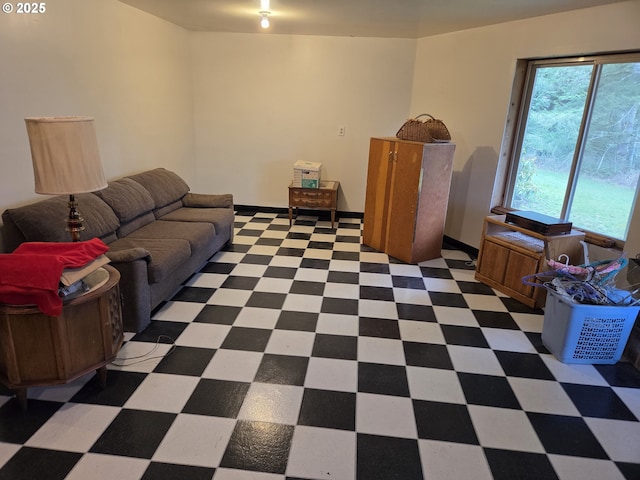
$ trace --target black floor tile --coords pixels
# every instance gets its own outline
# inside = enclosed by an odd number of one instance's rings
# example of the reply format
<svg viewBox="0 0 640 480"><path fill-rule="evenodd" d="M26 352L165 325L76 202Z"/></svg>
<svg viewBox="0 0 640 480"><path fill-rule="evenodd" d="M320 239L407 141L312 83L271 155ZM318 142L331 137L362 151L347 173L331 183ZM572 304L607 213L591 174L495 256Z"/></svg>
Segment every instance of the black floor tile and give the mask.
<svg viewBox="0 0 640 480"><path fill-rule="evenodd" d="M92 447L89 452L149 459L154 455L157 448L175 419L176 415L171 413L124 409L116 417Z"/></svg>
<svg viewBox="0 0 640 480"><path fill-rule="evenodd" d="M359 336L374 337L393 339L400 339L400 332L397 320L361 317L359 320Z"/></svg>
<svg viewBox="0 0 640 480"><path fill-rule="evenodd" d="M232 327L222 344L220 348L228 349L254 351L263 352L265 349L271 334L271 330L245 327Z"/></svg>
<svg viewBox="0 0 640 480"><path fill-rule="evenodd" d="M242 309L241 307L222 305L205 305L195 318L193 321L197 323L222 324L223 325L232 325Z"/></svg>
<svg viewBox="0 0 640 480"><path fill-rule="evenodd" d="M23 444L39 429L40 429L63 404L55 402L44 401L33 399L28 399L27 404L28 411L23 411L15 398L14 398L0 406L0 442Z"/></svg>
<svg viewBox="0 0 640 480"><path fill-rule="evenodd" d="M413 400L413 406L416 419L416 424L419 438L441 441L479 445L478 439L466 405L455 404L420 400Z"/></svg>
<svg viewBox="0 0 640 480"><path fill-rule="evenodd" d="M180 291L173 296L171 300L175 301L190 302L202 303L206 303L215 291L216 290L212 288L192 287L183 287Z"/></svg>
<svg viewBox="0 0 640 480"><path fill-rule="evenodd" d="M299 418L297 424L343 430L355 431L356 394L354 393L332 391L313 389L305 389L302 402Z"/></svg>
<svg viewBox="0 0 640 480"><path fill-rule="evenodd" d="M453 370L453 365L450 358L446 345L422 343L411 342L403 341L403 346L407 365L423 367Z"/></svg>
<svg viewBox="0 0 640 480"><path fill-rule="evenodd" d="M246 290L253 290L257 284L260 279L256 277L233 276L231 275L222 283L221 288L235 289Z"/></svg>
<svg viewBox="0 0 640 480"><path fill-rule="evenodd" d="M358 391L360 392L405 397L409 397L409 390L405 367L394 365L378 364L358 362Z"/></svg>
<svg viewBox="0 0 640 480"><path fill-rule="evenodd" d="M562 383L562 386L580 412L582 416L589 417L604 418L616 420L639 421L618 396L610 387Z"/></svg>
<svg viewBox="0 0 640 480"><path fill-rule="evenodd" d="M454 279L449 269L444 268L424 267L420 267L423 277L427 278L446 279Z"/></svg>
<svg viewBox="0 0 640 480"><path fill-rule="evenodd" d="M324 292L325 284L320 282L304 281L294 280L288 293L296 294L309 295L314 295L321 296Z"/></svg>
<svg viewBox="0 0 640 480"><path fill-rule="evenodd" d="M439 306L454 307L463 308L469 308L462 294L442 292L434 292L430 291L429 295L433 306Z"/></svg>
<svg viewBox="0 0 640 480"><path fill-rule="evenodd" d="M332 250L334 245L332 242L313 241L309 241L308 247L307 248L313 249Z"/></svg>
<svg viewBox="0 0 640 480"><path fill-rule="evenodd" d="M426 288L422 277L414 277L396 276L392 276L392 281L393 287L398 288L412 289L421 290L426 290Z"/></svg>
<svg viewBox="0 0 640 480"><path fill-rule="evenodd" d="M317 334L315 338L314 345L312 351L312 356L348 360L357 360L357 337L335 335L323 334Z"/></svg>
<svg viewBox="0 0 640 480"><path fill-rule="evenodd" d="M181 465L155 462L151 462L140 480L174 480L178 479L199 480L211 480L215 472L215 468L209 468L197 466Z"/></svg>
<svg viewBox="0 0 640 480"><path fill-rule="evenodd" d="M268 266L263 276L271 278L292 279L294 278L297 272L296 268L285 267L275 266Z"/></svg>
<svg viewBox="0 0 640 480"><path fill-rule="evenodd" d="M223 274L229 274L237 265L233 263L210 262L205 265L201 271L202 273Z"/></svg>
<svg viewBox="0 0 640 480"><path fill-rule="evenodd" d="M176 346L170 354L165 356L155 368L153 373L162 373L178 375L197 376L201 376L215 354L215 349L200 348L180 346Z"/></svg>
<svg viewBox="0 0 640 480"><path fill-rule="evenodd" d="M440 325L447 344L473 347L488 348L490 347L480 328L454 325Z"/></svg>
<svg viewBox="0 0 640 480"><path fill-rule="evenodd" d="M327 282L335 283L356 284L356 286L359 282L359 273L355 272L330 271L329 271L328 276Z"/></svg>
<svg viewBox="0 0 640 480"><path fill-rule="evenodd" d="M357 261L359 261L360 256L358 252L340 251L334 251L332 254L332 259L334 260Z"/></svg>
<svg viewBox="0 0 640 480"><path fill-rule="evenodd" d="M287 311L282 311L279 316L278 320L275 327L276 329L302 331L315 332L319 314L307 312Z"/></svg>
<svg viewBox="0 0 640 480"><path fill-rule="evenodd" d="M593 365L611 386L630 388L640 388L640 370L629 363L619 362L614 365Z"/></svg>
<svg viewBox="0 0 640 480"><path fill-rule="evenodd" d="M386 301L393 302L394 298L393 289L385 287L364 286L360 286L360 299Z"/></svg>
<svg viewBox="0 0 640 480"><path fill-rule="evenodd" d="M161 321L151 321L147 328L133 337L131 341L142 342L172 344L182 333L189 324L185 322Z"/></svg>
<svg viewBox="0 0 640 480"><path fill-rule="evenodd" d="M473 310L473 313L478 323L481 327L505 329L510 330L519 330L519 327L509 313L505 312L498 312L478 310Z"/></svg>
<svg viewBox="0 0 640 480"><path fill-rule="evenodd" d="M551 463L546 455L542 454L516 451L485 448L484 452L489 464L494 480L511 480L520 479L543 480L559 480Z"/></svg>
<svg viewBox="0 0 640 480"><path fill-rule="evenodd" d="M282 256L299 257L297 258L303 257L304 253L305 253L305 249L300 248L284 247L280 247L276 253L277 256Z"/></svg>
<svg viewBox="0 0 640 480"><path fill-rule="evenodd" d="M303 386L309 359L307 357L265 354L257 371L254 381L257 382L274 384Z"/></svg>
<svg viewBox="0 0 640 480"><path fill-rule="evenodd" d="M492 288L482 283L477 282L457 281L457 284L460 289L462 293L471 294L491 295L495 295L495 294Z"/></svg>
<svg viewBox="0 0 640 480"><path fill-rule="evenodd" d="M399 319L426 322L437 322L433 307L425 305L418 305L397 303L396 305Z"/></svg>
<svg viewBox="0 0 640 480"><path fill-rule="evenodd" d="M294 426L270 423L249 421L238 421L228 444L220 465L222 467L278 474L285 474L287 462L294 430Z"/></svg>
<svg viewBox="0 0 640 480"><path fill-rule="evenodd" d="M582 418L527 412L529 419L545 449L549 453L590 458L608 459L607 454Z"/></svg>
<svg viewBox="0 0 640 480"><path fill-rule="evenodd" d="M272 261L272 256L268 255L247 254L243 258L240 263L245 264L267 265Z"/></svg>
<svg viewBox="0 0 640 480"><path fill-rule="evenodd" d="M555 380L555 378L546 365L542 360L539 355L526 353L501 351L494 351L506 375L509 376L547 380Z"/></svg>
<svg viewBox="0 0 640 480"><path fill-rule="evenodd" d="M112 370L108 370L107 377L107 388L102 388L95 376L88 382L69 400L74 403L84 403L122 407L142 382L147 375L143 373Z"/></svg>
<svg viewBox="0 0 640 480"><path fill-rule="evenodd" d="M248 383L211 379L201 379L181 412L191 414L212 416L236 419L250 386Z"/></svg>
<svg viewBox="0 0 640 480"><path fill-rule="evenodd" d="M501 377L457 372L467 403L471 404L505 408L518 409L522 408L518 400L505 377Z"/></svg>
<svg viewBox="0 0 640 480"><path fill-rule="evenodd" d="M417 440L361 434L357 435L357 480L388 480L392 479L403 480L424 480L420 458Z"/></svg>
<svg viewBox="0 0 640 480"><path fill-rule="evenodd" d="M246 306L251 307L263 308L276 309L281 309L283 305L286 298L286 294L275 293L267 292L253 292L247 302Z"/></svg>
<svg viewBox="0 0 640 480"><path fill-rule="evenodd" d="M300 267L303 268L326 270L329 270L330 261L321 259L303 258Z"/></svg>
<svg viewBox="0 0 640 480"><path fill-rule="evenodd" d="M380 263L360 262L360 272L365 273L388 274L390 274L389 264Z"/></svg>
<svg viewBox="0 0 640 480"><path fill-rule="evenodd" d="M322 302L321 311L323 313L329 313L349 315L358 315L358 300L352 299L334 298L328 297L324 297Z"/></svg>
<svg viewBox="0 0 640 480"><path fill-rule="evenodd" d="M38 479L55 480L63 480L83 455L79 453L23 447L0 469L0 480L34 480Z"/></svg>

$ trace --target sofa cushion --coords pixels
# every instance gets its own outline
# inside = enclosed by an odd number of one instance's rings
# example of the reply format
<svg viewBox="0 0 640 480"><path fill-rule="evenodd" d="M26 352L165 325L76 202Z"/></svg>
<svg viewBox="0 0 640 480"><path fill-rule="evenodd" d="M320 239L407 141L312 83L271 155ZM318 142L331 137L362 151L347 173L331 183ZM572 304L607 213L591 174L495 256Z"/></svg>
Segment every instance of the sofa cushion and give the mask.
<svg viewBox="0 0 640 480"><path fill-rule="evenodd" d="M207 250L209 245L213 244L215 237L215 232L214 225L209 223L185 222L157 220L149 224L130 233L127 238L132 240L143 239L178 239L188 241L193 250Z"/></svg>
<svg viewBox="0 0 640 480"><path fill-rule="evenodd" d="M154 211L156 218L160 218L165 215L182 207L183 203L181 199L171 203Z"/></svg>
<svg viewBox="0 0 640 480"><path fill-rule="evenodd" d="M121 224L120 228L117 231L117 235L119 238L123 238L127 236L133 232L156 220L154 214L151 212L147 212L136 218L126 223Z"/></svg>
<svg viewBox="0 0 640 480"><path fill-rule="evenodd" d="M145 213L150 212L154 209L155 203L150 193L140 184L128 178L124 178L109 183L108 187L102 190L93 193L98 196L113 209L121 224L123 224Z"/></svg>
<svg viewBox="0 0 640 480"><path fill-rule="evenodd" d="M234 211L228 208L190 208L184 207L162 216L160 220L186 222L200 222L211 223L215 226L215 231L219 234L226 232L233 228L234 220Z"/></svg>
<svg viewBox="0 0 640 480"><path fill-rule="evenodd" d="M181 199L189 190L189 186L185 183L183 179L176 174L163 168L158 168L127 177L137 182L149 191L155 203L155 208L160 208Z"/></svg>
<svg viewBox="0 0 640 480"><path fill-rule="evenodd" d="M68 216L69 211L68 202L69 197L65 195L55 196L29 205L7 210L8 214L15 225L22 233L26 241L32 242L36 241L63 242L71 241L70 233L66 231L66 224L65 220ZM96 237L101 238L106 237L117 229L119 225L119 221L112 209L103 200L91 193L75 194L79 212L84 219L84 229L80 234L81 240L88 240Z"/></svg>
<svg viewBox="0 0 640 480"><path fill-rule="evenodd" d="M133 251L142 250L148 252L147 263L148 280L150 284L158 283L170 278L173 273L178 267L189 259L191 255L191 249L188 241L179 239L166 239L144 238L135 239L127 238L122 238L115 241L109 245L110 249L107 255L113 255L117 256L119 252L128 250Z"/></svg>

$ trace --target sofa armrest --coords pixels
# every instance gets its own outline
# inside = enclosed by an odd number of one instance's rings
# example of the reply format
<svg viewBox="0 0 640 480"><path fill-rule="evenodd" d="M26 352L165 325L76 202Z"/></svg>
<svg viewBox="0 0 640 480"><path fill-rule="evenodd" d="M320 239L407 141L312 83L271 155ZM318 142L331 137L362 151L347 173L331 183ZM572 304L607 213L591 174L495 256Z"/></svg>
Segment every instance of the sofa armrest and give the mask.
<svg viewBox="0 0 640 480"><path fill-rule="evenodd" d="M182 198L184 207L207 208L233 208L233 194L198 194L189 192Z"/></svg>
<svg viewBox="0 0 640 480"><path fill-rule="evenodd" d="M134 247L126 249L113 251L109 250L106 254L109 259L110 259L112 263L126 263L134 261L143 259L149 262L151 255L145 248L139 247Z"/></svg>

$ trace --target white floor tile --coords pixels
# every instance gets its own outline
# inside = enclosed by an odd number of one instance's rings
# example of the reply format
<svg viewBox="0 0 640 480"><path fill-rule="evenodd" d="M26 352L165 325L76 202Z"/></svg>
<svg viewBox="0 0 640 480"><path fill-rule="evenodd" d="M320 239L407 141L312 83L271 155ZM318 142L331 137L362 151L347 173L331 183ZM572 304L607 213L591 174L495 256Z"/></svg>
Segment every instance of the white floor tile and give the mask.
<svg viewBox="0 0 640 480"><path fill-rule="evenodd" d="M143 381L138 387L125 404L124 408L178 413L182 410L198 383L199 378L194 376L162 374L160 373L151 373L145 377Z"/></svg>
<svg viewBox="0 0 640 480"><path fill-rule="evenodd" d="M216 305L236 306L244 307L252 294L252 291L247 290L229 289L217 289L206 303Z"/></svg>
<svg viewBox="0 0 640 480"><path fill-rule="evenodd" d="M24 445L36 448L44 448L76 452L87 452L122 409L116 407L97 405L67 403L60 408Z"/></svg>
<svg viewBox="0 0 640 480"><path fill-rule="evenodd" d="M615 392L626 405L633 414L640 420L640 392L634 388L612 387Z"/></svg>
<svg viewBox="0 0 640 480"><path fill-rule="evenodd" d="M524 411L473 405L469 405L468 409L480 443L483 447L522 451L544 453L544 448Z"/></svg>
<svg viewBox="0 0 640 480"><path fill-rule="evenodd" d="M297 268L300 266L302 259L301 257L285 256L275 256L271 261L268 266L277 266L282 267Z"/></svg>
<svg viewBox="0 0 640 480"><path fill-rule="evenodd" d="M501 312L507 312L507 309L501 300L497 297L489 295L475 294L465 294L463 296L469 308L475 310Z"/></svg>
<svg viewBox="0 0 640 480"><path fill-rule="evenodd" d="M184 346L208 348L219 348L231 328L229 325L224 325L200 323L190 323L185 329L176 341L176 345Z"/></svg>
<svg viewBox="0 0 640 480"><path fill-rule="evenodd" d="M180 414L174 421L153 456L152 460L159 462L194 465L205 467L217 467L221 460L236 423L234 419L198 415Z"/></svg>
<svg viewBox="0 0 640 480"><path fill-rule="evenodd" d="M435 278L424 278L423 280L426 288L428 291L450 293L462 293L458 285L455 280L451 280Z"/></svg>
<svg viewBox="0 0 640 480"><path fill-rule="evenodd" d="M333 254L333 250L323 249L316 249L307 247L303 254L303 258L307 258L327 260L331 260Z"/></svg>
<svg viewBox="0 0 640 480"><path fill-rule="evenodd" d="M543 325L543 315L520 313L511 313L512 317L516 323L523 331L528 332L541 333Z"/></svg>
<svg viewBox="0 0 640 480"><path fill-rule="evenodd" d="M204 304L192 302L169 301L160 307L160 309L151 317L155 320L159 320L181 322L191 322L200 312L203 308Z"/></svg>
<svg viewBox="0 0 640 480"><path fill-rule="evenodd" d="M296 273L294 279L302 281L325 282L327 281L328 274L328 270L317 269L309 268L299 268Z"/></svg>
<svg viewBox="0 0 640 480"><path fill-rule="evenodd" d="M278 330L273 331L269 339L265 352L271 354L288 355L310 357L313 348L315 337L315 333L309 332L286 330Z"/></svg>
<svg viewBox="0 0 640 480"><path fill-rule="evenodd" d="M431 480L462 480L466 479L481 480L489 480L494 479L492 475L482 449L478 446L428 440L419 440L419 448L424 478Z"/></svg>
<svg viewBox="0 0 640 480"><path fill-rule="evenodd" d="M242 263L236 265L231 272L230 275L233 276L254 277L261 278L266 270L267 269L267 265L262 265L246 263Z"/></svg>
<svg viewBox="0 0 640 480"><path fill-rule="evenodd" d="M252 382L256 374L263 357L264 353L223 349L218 349L214 356L202 374L202 378L208 378L244 382Z"/></svg>
<svg viewBox="0 0 640 480"><path fill-rule="evenodd" d="M438 323L432 322L423 322L408 320L399 320L398 323L402 341L421 343L444 344L446 343L440 326Z"/></svg>
<svg viewBox="0 0 640 480"><path fill-rule="evenodd" d="M116 358L112 363L108 365L108 369L134 372L151 373L160 362L167 354L172 349L172 345L163 343L155 343L130 341L125 343L118 353Z"/></svg>
<svg viewBox="0 0 640 480"><path fill-rule="evenodd" d="M358 273L360 270L360 262L356 261L340 260L331 259L329 267L329 271L334 271L347 272Z"/></svg>
<svg viewBox="0 0 640 480"><path fill-rule="evenodd" d="M227 278L227 275L211 273L196 273L184 284L187 286L205 288L219 288L222 284Z"/></svg>
<svg viewBox="0 0 640 480"><path fill-rule="evenodd" d="M302 426L296 426L294 434L287 469L287 476L314 479L333 479L348 480L355 479L356 467L356 433L352 432Z"/></svg>
<svg viewBox="0 0 640 480"><path fill-rule="evenodd" d="M390 264L389 266L390 274L396 276L417 277L422 278L422 271L418 265L404 264Z"/></svg>
<svg viewBox="0 0 640 480"><path fill-rule="evenodd" d="M309 361L304 387L308 388L312 388L337 391L352 392L356 392L358 383L358 365L356 361L343 360L326 358L312 357Z"/></svg>
<svg viewBox="0 0 640 480"><path fill-rule="evenodd" d="M397 308L394 302L371 300L367 300L361 299L358 304L359 308L359 316L364 317L394 319L398 318Z"/></svg>
<svg viewBox="0 0 640 480"><path fill-rule="evenodd" d="M448 345L447 348L452 362L456 371L470 373L490 375L504 376L505 374L493 350L481 348L453 345Z"/></svg>
<svg viewBox="0 0 640 480"><path fill-rule="evenodd" d="M266 255L271 256L276 255L279 248L278 246L258 245L253 245L247 253L255 255Z"/></svg>
<svg viewBox="0 0 640 480"><path fill-rule="evenodd" d="M466 326L478 327L479 325L476 318L471 310L462 308L438 306L434 306L433 309L438 323L449 325Z"/></svg>
<svg viewBox="0 0 640 480"><path fill-rule="evenodd" d="M528 412L532 412L570 416L580 416L580 414L570 398L560 384L554 381L524 378L509 377L508 380L523 410Z"/></svg>
<svg viewBox="0 0 640 480"><path fill-rule="evenodd" d="M238 420L247 420L281 424L296 425L304 391L303 387L287 385L282 385L259 383L251 383L251 385L242 405L241 409L238 415Z"/></svg>
<svg viewBox="0 0 640 480"><path fill-rule="evenodd" d="M586 422L610 458L617 462L638 462L640 458L640 422L634 422L594 418L584 418Z"/></svg>
<svg viewBox="0 0 640 480"><path fill-rule="evenodd" d="M555 377L558 382L586 384L584 385L608 386L608 384L593 365L585 364L569 364L563 363L556 359L553 355L543 353L540 357Z"/></svg>
<svg viewBox="0 0 640 480"><path fill-rule="evenodd" d="M392 278L387 274L370 273L366 272L361 272L359 276L359 284L362 286L371 286L393 288Z"/></svg>
<svg viewBox="0 0 640 480"><path fill-rule="evenodd" d="M334 283L328 283L325 285L324 296L327 297L332 298L336 298L359 299L360 286L354 284Z"/></svg>
<svg viewBox="0 0 640 480"><path fill-rule="evenodd" d="M317 295L288 294L282 308L283 310L305 312L319 313L321 310L323 300L323 296Z"/></svg>
<svg viewBox="0 0 640 480"><path fill-rule="evenodd" d="M572 457L550 454L549 459L560 480L571 480L575 479L586 480L625 480L620 471L613 462L604 460L585 458Z"/></svg>
<svg viewBox="0 0 640 480"><path fill-rule="evenodd" d="M395 302L401 304L424 305L429 306L432 304L430 296L426 290L420 290L404 288L397 288L393 288Z"/></svg>
<svg viewBox="0 0 640 480"><path fill-rule="evenodd" d="M526 353L538 353L536 349L524 332L518 330L514 330L495 328L484 328L483 326L482 331L491 348L495 350Z"/></svg>
<svg viewBox="0 0 640 480"><path fill-rule="evenodd" d="M280 314L280 310L264 308L250 307L245 307L240 312L236 318L233 325L237 326L255 328L269 329L270 330L274 328L278 320Z"/></svg>
<svg viewBox="0 0 640 480"><path fill-rule="evenodd" d="M316 330L317 333L352 336L357 336L359 331L359 321L358 316L352 315L330 314L320 313L318 319Z"/></svg>
<svg viewBox="0 0 640 480"><path fill-rule="evenodd" d="M286 480L284 475L273 474L261 472L256 472L241 470L222 468L217 468L212 480Z"/></svg>
<svg viewBox="0 0 640 480"><path fill-rule="evenodd" d="M357 345L358 353L358 361L362 362L395 365L406 365L402 341L384 338L368 337L359 336Z"/></svg>
<svg viewBox="0 0 640 480"><path fill-rule="evenodd" d="M266 277L262 277L258 282L253 291L264 292L281 293L285 294L289 292L293 283L293 279L289 279Z"/></svg>
<svg viewBox="0 0 640 480"><path fill-rule="evenodd" d="M457 375L454 371L440 369L419 367L407 366L407 375L410 393L412 399L461 404L465 404L466 400Z"/></svg>
<svg viewBox="0 0 640 480"><path fill-rule="evenodd" d="M65 478L65 480L84 480L88 479L97 480L112 480L115 478L123 480L137 480L141 478L149 464L148 460L126 457L88 453L82 457Z"/></svg>
<svg viewBox="0 0 640 480"><path fill-rule="evenodd" d="M393 396L362 393L357 393L356 428L358 433L362 433L405 438L417 438L417 431L411 399Z"/></svg>

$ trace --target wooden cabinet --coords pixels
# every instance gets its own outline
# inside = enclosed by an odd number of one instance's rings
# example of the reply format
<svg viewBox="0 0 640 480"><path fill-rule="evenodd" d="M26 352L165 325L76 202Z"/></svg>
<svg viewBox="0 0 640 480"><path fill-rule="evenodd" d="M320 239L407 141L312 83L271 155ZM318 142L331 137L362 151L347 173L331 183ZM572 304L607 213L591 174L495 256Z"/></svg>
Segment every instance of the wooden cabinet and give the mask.
<svg viewBox="0 0 640 480"><path fill-rule="evenodd" d="M120 272L110 266L104 266L109 275L107 281L97 289L65 302L61 316L52 317L43 313L35 306L0 305L0 382L14 391L21 406L26 409L26 387L52 385L66 383L96 369L102 384L106 383L106 365L114 359L124 340L119 289Z"/></svg>
<svg viewBox="0 0 640 480"><path fill-rule="evenodd" d="M425 143L400 140L396 138L371 138L370 144L363 232L363 243L405 262L414 263L440 257L448 202L455 145L448 143Z"/></svg>
<svg viewBox="0 0 640 480"><path fill-rule="evenodd" d="M532 308L544 307L546 292L543 288L522 284L522 277L547 270L546 258L557 260L562 253L568 255L570 264L578 264L582 262L582 246L579 242L585 238L584 233L573 230L569 233L563 235L545 236L505 222L505 215L485 217L476 270L475 278L480 281Z"/></svg>

